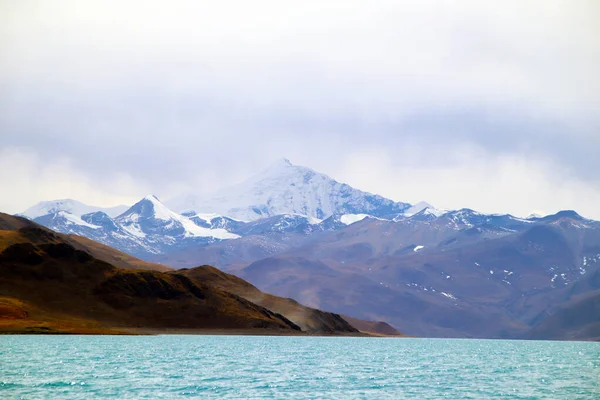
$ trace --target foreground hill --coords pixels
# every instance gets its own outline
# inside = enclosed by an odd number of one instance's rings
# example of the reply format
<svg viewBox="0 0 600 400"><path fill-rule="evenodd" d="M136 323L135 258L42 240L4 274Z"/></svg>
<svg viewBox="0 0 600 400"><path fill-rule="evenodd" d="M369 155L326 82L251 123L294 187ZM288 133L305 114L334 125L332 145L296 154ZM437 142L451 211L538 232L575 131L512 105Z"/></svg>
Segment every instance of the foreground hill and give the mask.
<svg viewBox="0 0 600 400"><path fill-rule="evenodd" d="M312 333L358 332L358 330L348 323L345 319L338 315L307 307L302 305L293 299L274 296L260 291L254 286L240 278L223 272L211 266L202 266L196 268L179 270L176 274L181 274L196 281L204 282L210 285L235 294L275 312L284 315L299 326L305 331Z"/></svg>
<svg viewBox="0 0 600 400"><path fill-rule="evenodd" d="M384 322L380 321L370 321L362 320L344 315L343 318L351 324L362 332L373 335L378 336L389 336L402 337L406 336L390 325Z"/></svg>
<svg viewBox="0 0 600 400"><path fill-rule="evenodd" d="M55 232L27 219L6 214L0 212L0 251L11 244L22 242L42 243L43 244L50 240L62 241L72 246L77 249L88 253L99 260L106 262L118 268L163 271L168 271L173 269L161 264L143 261L123 252L106 245L82 236ZM35 229L22 229L24 228L37 228Z"/></svg>
<svg viewBox="0 0 600 400"><path fill-rule="evenodd" d="M98 259L106 262L116 267L126 269L160 271L165 272L173 269L161 264L148 262L144 261L106 245L78 235L64 235L63 239L77 249L84 251L89 253Z"/></svg>
<svg viewBox="0 0 600 400"><path fill-rule="evenodd" d="M207 266L183 271L171 271L168 267L144 262L87 239L55 233L26 219L0 214L0 330L6 332L88 333L159 332L178 330L194 331L210 329L252 333L258 332L288 334L302 332L324 334L357 334L358 330L338 315L305 307L290 299L285 299L263 293L245 281ZM112 260L122 268L117 268L104 260ZM284 311L290 318L283 316Z"/></svg>
<svg viewBox="0 0 600 400"><path fill-rule="evenodd" d="M88 333L137 331L141 329L220 329L263 330L271 332L299 332L300 328L284 317L239 297L198 282L194 282L182 275L153 271L139 271L118 269L65 242L58 236L37 227L25 227L15 231L2 231L2 250L0 254L0 311L2 315L0 328L6 332L53 332L58 333L73 332Z"/></svg>

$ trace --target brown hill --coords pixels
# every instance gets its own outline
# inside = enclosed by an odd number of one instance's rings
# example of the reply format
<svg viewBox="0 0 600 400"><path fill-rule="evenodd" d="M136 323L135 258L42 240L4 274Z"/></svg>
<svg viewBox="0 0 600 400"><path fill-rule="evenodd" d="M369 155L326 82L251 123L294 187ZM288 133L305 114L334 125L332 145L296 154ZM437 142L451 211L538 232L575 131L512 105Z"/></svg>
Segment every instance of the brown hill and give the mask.
<svg viewBox="0 0 600 400"><path fill-rule="evenodd" d="M119 269L75 247L60 235L18 218L2 215L0 235L0 331L28 333L105 333L177 330L197 331L207 329L290 334L300 332L300 328L284 317L238 296L191 279L182 274L173 274L156 271Z"/></svg>
<svg viewBox="0 0 600 400"><path fill-rule="evenodd" d="M367 321L351 317L344 315L343 318L360 331L371 335L380 336L388 336L405 337L405 335L397 330L392 326L385 322L379 321Z"/></svg>
<svg viewBox="0 0 600 400"><path fill-rule="evenodd" d="M301 329L309 333L328 334L359 334L358 330L338 315L306 307L291 299L277 297L262 292L248 282L208 266L179 271L158 264L148 263L91 240L73 235L59 234L23 218L0 214L0 331L8 332L85 333L160 332L177 330L224 329L247 333L294 333Z"/></svg>
<svg viewBox="0 0 600 400"><path fill-rule="evenodd" d="M356 328L339 315L304 306L293 299L279 297L264 293L251 284L233 275L225 273L211 266L201 266L196 268L179 270L172 274L181 274L197 282L202 282L237 295L279 314L285 315L290 320L307 332L323 334L358 333Z"/></svg>
<svg viewBox="0 0 600 400"><path fill-rule="evenodd" d="M122 252L111 247L84 237L75 235L67 235L66 241L71 244L76 248L87 252L93 255L94 257L111 264L116 267L126 269L145 270L149 270L165 272L173 270L173 268L160 264L143 261L126 253Z"/></svg>
<svg viewBox="0 0 600 400"><path fill-rule="evenodd" d="M64 234L58 233L25 218L0 213L0 252L9 244L30 242L35 243L43 243L51 238L53 240L60 240L70 244L77 249L87 252L94 257L98 259L106 262L118 268L144 270L168 271L173 269L160 264L143 261L111 247L81 236ZM25 235L19 230L24 228L36 228L35 234L31 234Z"/></svg>

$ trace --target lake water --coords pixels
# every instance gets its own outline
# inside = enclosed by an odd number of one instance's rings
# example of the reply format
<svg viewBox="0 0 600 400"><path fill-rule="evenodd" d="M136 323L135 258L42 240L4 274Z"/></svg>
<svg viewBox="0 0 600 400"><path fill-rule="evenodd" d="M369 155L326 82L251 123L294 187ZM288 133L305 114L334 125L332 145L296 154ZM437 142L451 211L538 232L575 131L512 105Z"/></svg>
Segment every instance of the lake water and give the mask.
<svg viewBox="0 0 600 400"><path fill-rule="evenodd" d="M186 397L264 399L346 398L399 399L484 399L488 398L559 399L600 399L600 343L474 340L348 338L320 337L205 336L0 336L0 399L21 398L83 399L98 398L142 398L153 399Z"/></svg>

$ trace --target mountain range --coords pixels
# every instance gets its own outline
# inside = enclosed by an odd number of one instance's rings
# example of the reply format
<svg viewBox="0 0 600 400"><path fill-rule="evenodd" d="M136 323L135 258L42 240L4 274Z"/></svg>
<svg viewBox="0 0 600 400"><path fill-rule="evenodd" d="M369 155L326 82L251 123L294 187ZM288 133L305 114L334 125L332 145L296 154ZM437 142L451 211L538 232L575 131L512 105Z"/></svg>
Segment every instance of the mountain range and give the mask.
<svg viewBox="0 0 600 400"><path fill-rule="evenodd" d="M451 337L588 339L600 337L600 313L588 312L598 308L600 284L600 223L580 216L572 210L543 217L518 218L510 215L487 215L469 209L439 210L424 202L414 205L394 201L355 189L308 168L294 165L284 159L246 181L206 198L190 194L169 200L164 204L155 196L147 196L127 209L102 210L69 200L41 203L25 211L23 215L55 231L87 237L145 260L181 269L210 264L247 280L263 291L295 299L306 305L358 318L385 321L411 335Z"/></svg>

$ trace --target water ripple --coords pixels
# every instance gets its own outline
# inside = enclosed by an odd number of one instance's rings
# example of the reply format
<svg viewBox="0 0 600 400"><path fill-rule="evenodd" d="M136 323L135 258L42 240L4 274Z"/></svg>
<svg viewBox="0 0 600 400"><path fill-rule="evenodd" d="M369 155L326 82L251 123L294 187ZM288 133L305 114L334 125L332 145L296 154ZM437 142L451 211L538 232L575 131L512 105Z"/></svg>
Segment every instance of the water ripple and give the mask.
<svg viewBox="0 0 600 400"><path fill-rule="evenodd" d="M185 397L262 399L347 398L401 399L406 398L451 399L511 398L518 399L553 399L557 398L586 399L600 398L600 343L411 339L326 338L312 337L188 336L123 337L99 336L16 336L0 336L0 398L38 398L71 399L106 398L165 399Z"/></svg>

